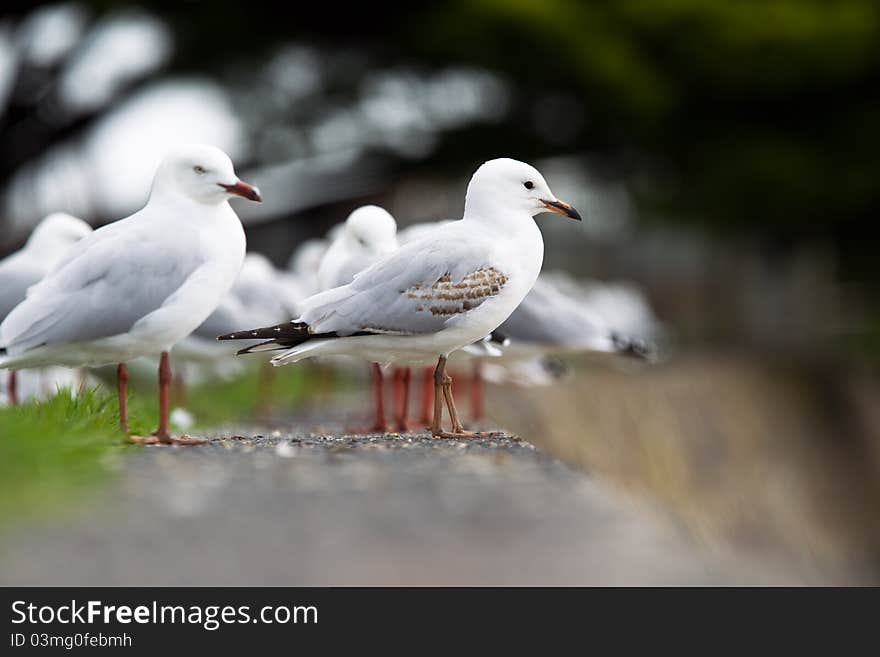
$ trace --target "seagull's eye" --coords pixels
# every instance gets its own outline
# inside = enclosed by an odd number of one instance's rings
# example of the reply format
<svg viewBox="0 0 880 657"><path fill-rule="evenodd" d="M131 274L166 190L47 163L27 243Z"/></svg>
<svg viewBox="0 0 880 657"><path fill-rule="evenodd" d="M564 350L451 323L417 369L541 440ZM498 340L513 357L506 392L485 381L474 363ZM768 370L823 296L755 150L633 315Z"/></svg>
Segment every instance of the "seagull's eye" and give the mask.
<svg viewBox="0 0 880 657"><path fill-rule="evenodd" d="M206 169L201 166L197 165L193 167L193 171L197 174L201 175L206 173Z"/></svg>
<svg viewBox="0 0 880 657"><path fill-rule="evenodd" d="M534 188L534 183L531 181L525 181L523 184L526 189L530 190Z"/></svg>

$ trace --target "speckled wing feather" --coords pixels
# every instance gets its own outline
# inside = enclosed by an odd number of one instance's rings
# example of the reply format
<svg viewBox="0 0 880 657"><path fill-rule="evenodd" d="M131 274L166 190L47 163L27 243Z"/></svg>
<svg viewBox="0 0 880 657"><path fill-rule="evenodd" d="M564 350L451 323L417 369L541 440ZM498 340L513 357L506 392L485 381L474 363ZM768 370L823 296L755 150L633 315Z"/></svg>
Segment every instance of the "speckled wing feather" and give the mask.
<svg viewBox="0 0 880 657"><path fill-rule="evenodd" d="M429 243L413 242L402 247L392 255L358 274L351 284L314 296L304 304L305 310L299 319L308 324L312 333L335 333L341 336L364 332L399 335L411 335L437 332L467 314L498 294L508 282L507 275L492 265L492 256L466 244L446 244L441 240L433 240Z"/></svg>

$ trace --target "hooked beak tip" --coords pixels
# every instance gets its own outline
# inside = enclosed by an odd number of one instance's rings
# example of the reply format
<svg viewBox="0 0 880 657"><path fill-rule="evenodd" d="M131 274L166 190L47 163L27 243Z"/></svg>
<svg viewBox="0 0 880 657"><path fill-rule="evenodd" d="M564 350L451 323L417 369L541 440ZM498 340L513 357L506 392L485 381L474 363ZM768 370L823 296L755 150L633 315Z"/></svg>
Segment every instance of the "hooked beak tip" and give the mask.
<svg viewBox="0 0 880 657"><path fill-rule="evenodd" d="M582 218L579 212L568 203L558 200L549 200L541 199L544 206L548 211L563 215L578 221L582 221Z"/></svg>
<svg viewBox="0 0 880 657"><path fill-rule="evenodd" d="M239 180L235 183L230 185L219 183L228 193L242 197L255 202L262 202L262 198L259 189L255 186L249 184Z"/></svg>

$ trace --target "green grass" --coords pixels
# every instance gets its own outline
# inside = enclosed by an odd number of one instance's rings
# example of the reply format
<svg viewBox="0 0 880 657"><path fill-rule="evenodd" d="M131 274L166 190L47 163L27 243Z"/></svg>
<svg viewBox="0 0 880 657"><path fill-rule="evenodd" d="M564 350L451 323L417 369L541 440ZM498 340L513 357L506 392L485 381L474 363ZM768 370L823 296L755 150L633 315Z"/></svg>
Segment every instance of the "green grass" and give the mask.
<svg viewBox="0 0 880 657"><path fill-rule="evenodd" d="M69 493L101 482L108 473L111 461L121 442L115 401L111 395L93 389L73 398L68 390L63 390L50 401L0 409L0 521L50 506L66 497Z"/></svg>
<svg viewBox="0 0 880 657"><path fill-rule="evenodd" d="M132 451L143 448L126 440L119 430L118 408L115 391L104 385L73 396L66 388L50 400L0 408L0 528L16 518L53 511L79 496L99 488L113 473L113 464ZM299 369L287 368L274 374L270 394L261 382L261 373L254 368L239 377L228 381L214 381L188 389L184 406L194 414L197 423L191 434L224 423L252 419L260 413L294 407L304 395L304 378ZM156 428L158 407L155 387L131 390L129 394L129 423L133 434L147 435Z"/></svg>

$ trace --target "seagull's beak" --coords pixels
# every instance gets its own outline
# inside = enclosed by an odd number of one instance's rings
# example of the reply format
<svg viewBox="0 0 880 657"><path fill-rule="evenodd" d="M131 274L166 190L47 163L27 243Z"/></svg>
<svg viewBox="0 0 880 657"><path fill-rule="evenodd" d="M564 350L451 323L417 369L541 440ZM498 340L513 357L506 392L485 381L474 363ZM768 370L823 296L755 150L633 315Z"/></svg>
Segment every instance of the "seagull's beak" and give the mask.
<svg viewBox="0 0 880 657"><path fill-rule="evenodd" d="M257 202L263 202L258 188L242 181L238 180L236 183L229 185L221 183L218 183L221 187L225 189L228 193L240 196L249 200Z"/></svg>
<svg viewBox="0 0 880 657"><path fill-rule="evenodd" d="M540 199L544 206L548 211L560 214L578 221L582 220L581 215L572 206L565 202L558 200L550 200Z"/></svg>

